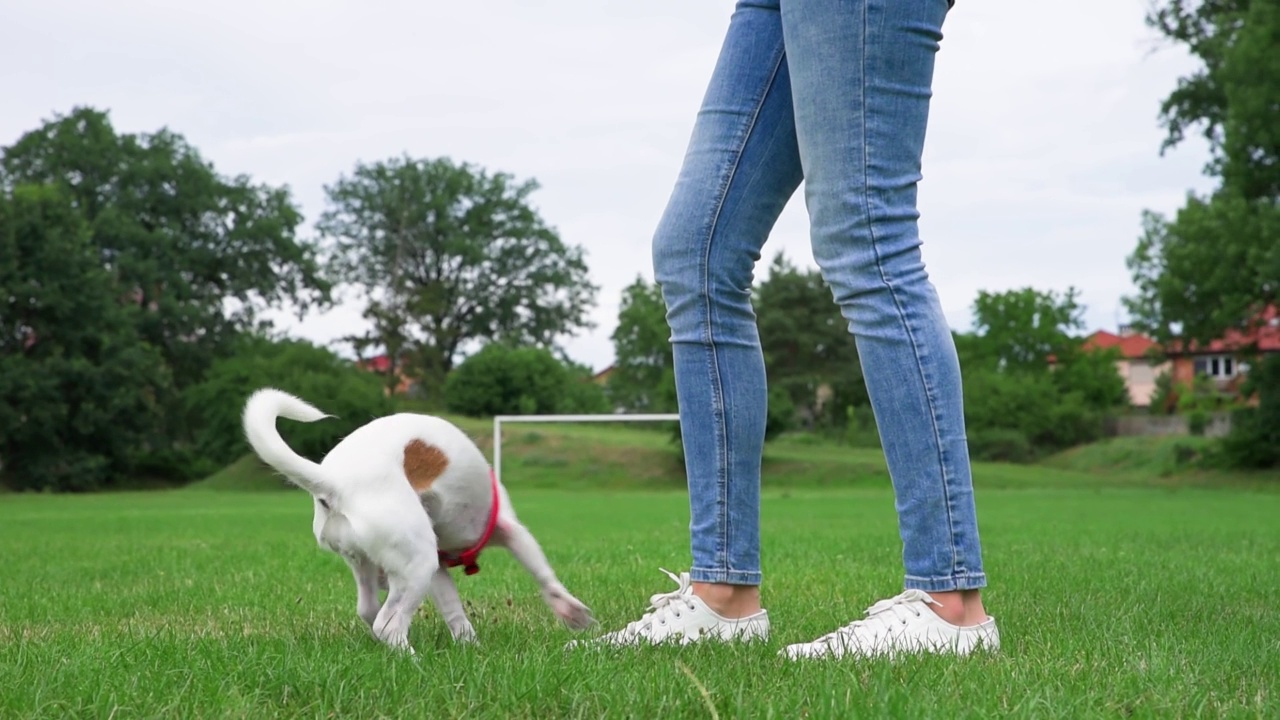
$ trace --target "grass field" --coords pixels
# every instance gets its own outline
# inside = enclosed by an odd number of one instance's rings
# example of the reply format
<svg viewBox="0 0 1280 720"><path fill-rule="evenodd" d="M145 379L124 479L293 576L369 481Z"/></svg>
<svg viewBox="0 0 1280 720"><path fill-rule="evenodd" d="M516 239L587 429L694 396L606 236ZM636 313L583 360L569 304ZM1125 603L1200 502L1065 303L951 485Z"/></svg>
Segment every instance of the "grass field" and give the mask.
<svg viewBox="0 0 1280 720"><path fill-rule="evenodd" d="M975 467L990 587L985 597L1002 630L1002 653L959 661L934 657L890 661L789 664L775 654L780 646L828 631L900 587L900 558L891 498L877 453L795 444L772 447L765 507L765 599L775 631L767 646L565 652L562 645L573 636L546 612L531 581L502 550L484 553L480 575L458 579L481 641L478 647L455 647L432 609L421 612L410 635L418 658L391 655L375 643L354 613L354 588L344 564L313 545L309 501L300 491L248 492L277 485L249 463L189 490L74 497L7 495L0 499L0 542L7 568L0 589L0 718L305 717L523 718L880 717L1280 717L1280 493L1247 480L1231 490L1158 483L1148 471L1076 468ZM665 437L575 428L509 440L508 483L517 506L569 588L592 606L606 630L639 616L650 594L670 589L657 567L682 570L687 561L687 501L664 469ZM610 451L586 460L565 450L577 438Z"/></svg>

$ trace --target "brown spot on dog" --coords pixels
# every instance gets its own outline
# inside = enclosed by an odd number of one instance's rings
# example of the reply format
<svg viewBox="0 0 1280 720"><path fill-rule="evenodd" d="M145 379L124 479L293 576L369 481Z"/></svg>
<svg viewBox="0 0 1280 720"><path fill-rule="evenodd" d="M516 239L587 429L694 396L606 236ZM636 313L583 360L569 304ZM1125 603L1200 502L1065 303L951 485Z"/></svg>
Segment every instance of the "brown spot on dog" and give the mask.
<svg viewBox="0 0 1280 720"><path fill-rule="evenodd" d="M448 458L438 447L426 443L416 438L405 446L403 465L405 474L411 486L419 493L427 491L438 477L443 474L448 465Z"/></svg>

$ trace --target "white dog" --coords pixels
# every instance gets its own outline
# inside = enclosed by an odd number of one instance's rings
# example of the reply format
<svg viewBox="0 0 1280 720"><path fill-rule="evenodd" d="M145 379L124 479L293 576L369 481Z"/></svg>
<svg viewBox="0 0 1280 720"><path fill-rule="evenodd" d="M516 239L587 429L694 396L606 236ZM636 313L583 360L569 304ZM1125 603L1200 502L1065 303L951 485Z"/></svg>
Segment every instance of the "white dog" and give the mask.
<svg viewBox="0 0 1280 720"><path fill-rule="evenodd" d="M468 575L479 571L476 559L483 548L492 545L506 547L537 581L548 607L569 627L580 630L593 624L592 612L560 583L532 534L519 522L505 490L476 444L455 425L434 416L402 413L376 419L349 434L317 464L293 452L276 429L277 416L310 423L330 416L286 392L266 387L255 392L246 403L242 419L246 435L257 456L314 497L313 532L319 544L344 558L353 571L357 589L357 612L379 640L394 648L409 650L408 631L414 615L429 593L456 641L473 642L476 636L447 567L463 565ZM379 601L379 588L388 590L385 602Z"/></svg>

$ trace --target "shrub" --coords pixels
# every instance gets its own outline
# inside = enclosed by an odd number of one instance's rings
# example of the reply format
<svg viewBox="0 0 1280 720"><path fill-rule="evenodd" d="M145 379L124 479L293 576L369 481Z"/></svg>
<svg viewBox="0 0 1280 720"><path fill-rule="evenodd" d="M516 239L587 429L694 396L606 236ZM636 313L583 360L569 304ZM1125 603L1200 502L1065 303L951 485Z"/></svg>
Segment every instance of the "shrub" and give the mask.
<svg viewBox="0 0 1280 720"><path fill-rule="evenodd" d="M472 417L487 417L500 414L554 414L601 413L610 411L603 389L588 380L582 368L570 368L545 348L517 347L501 343L491 343L465 360L450 373L445 383L445 402L449 410Z"/></svg>
<svg viewBox="0 0 1280 720"><path fill-rule="evenodd" d="M971 459L979 461L1023 463L1032 461L1035 456L1031 443L1023 433L1017 430L1007 429L996 429L980 430L969 434L968 443Z"/></svg>
<svg viewBox="0 0 1280 720"><path fill-rule="evenodd" d="M868 405L861 406L849 405L846 408L845 441L851 446L872 448L881 446L878 430L873 409Z"/></svg>
<svg viewBox="0 0 1280 720"><path fill-rule="evenodd" d="M1178 390L1169 371L1163 371L1157 375L1155 382L1155 389L1149 401L1149 411L1154 414L1170 415L1177 411Z"/></svg>
<svg viewBox="0 0 1280 720"><path fill-rule="evenodd" d="M611 412L612 408L604 388L591 380L590 374L586 372L577 373L570 371L559 405L558 412L572 414L605 414Z"/></svg>
<svg viewBox="0 0 1280 720"><path fill-rule="evenodd" d="M193 477L233 461L250 450L243 434L241 419L244 404L253 391L268 385L296 395L333 417L312 424L283 420L277 424L281 434L294 450L317 462L343 437L373 419L390 413L394 410L378 375L362 370L328 350L301 340L275 341L260 337L247 337L233 356L215 362L204 380L183 393L184 410L195 433Z"/></svg>
<svg viewBox="0 0 1280 720"><path fill-rule="evenodd" d="M1250 371L1244 391L1250 394L1257 393L1258 407L1238 409L1232 413L1231 431L1221 441L1219 449L1222 462L1228 467L1246 469L1262 469L1280 467L1280 353L1268 357Z"/></svg>
<svg viewBox="0 0 1280 720"><path fill-rule="evenodd" d="M1082 392L1072 390L1064 391L1048 373L1003 373L989 370L969 373L965 377L965 414L967 431L971 438L993 430L1013 430L1022 434L1034 452L1049 452L1093 441L1102 436L1104 411L1090 405L1090 398Z"/></svg>
<svg viewBox="0 0 1280 720"><path fill-rule="evenodd" d="M796 407L790 395L785 389L776 387L769 390L767 400L765 437L766 441L770 440L793 428L795 424Z"/></svg>

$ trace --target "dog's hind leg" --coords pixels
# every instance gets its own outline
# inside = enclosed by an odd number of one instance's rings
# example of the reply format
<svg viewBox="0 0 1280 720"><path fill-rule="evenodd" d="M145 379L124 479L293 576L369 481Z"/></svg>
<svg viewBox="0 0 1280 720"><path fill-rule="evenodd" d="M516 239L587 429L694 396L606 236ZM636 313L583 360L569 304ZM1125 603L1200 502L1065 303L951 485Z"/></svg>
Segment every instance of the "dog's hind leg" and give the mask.
<svg viewBox="0 0 1280 720"><path fill-rule="evenodd" d="M558 579L540 546L528 529L513 519L504 520L495 532L494 540L509 550L520 564L530 573L541 588L543 598L555 615L571 628L580 630L591 626L595 621L589 608L570 593Z"/></svg>
<svg viewBox="0 0 1280 720"><path fill-rule="evenodd" d="M379 590L379 570L372 562L365 558L345 558L353 573L357 589L357 614L371 629L382 606Z"/></svg>
<svg viewBox="0 0 1280 720"><path fill-rule="evenodd" d="M454 580L446 568L439 567L432 580L429 591L433 601L446 623L454 640L460 642L475 642L476 633L466 614Z"/></svg>

